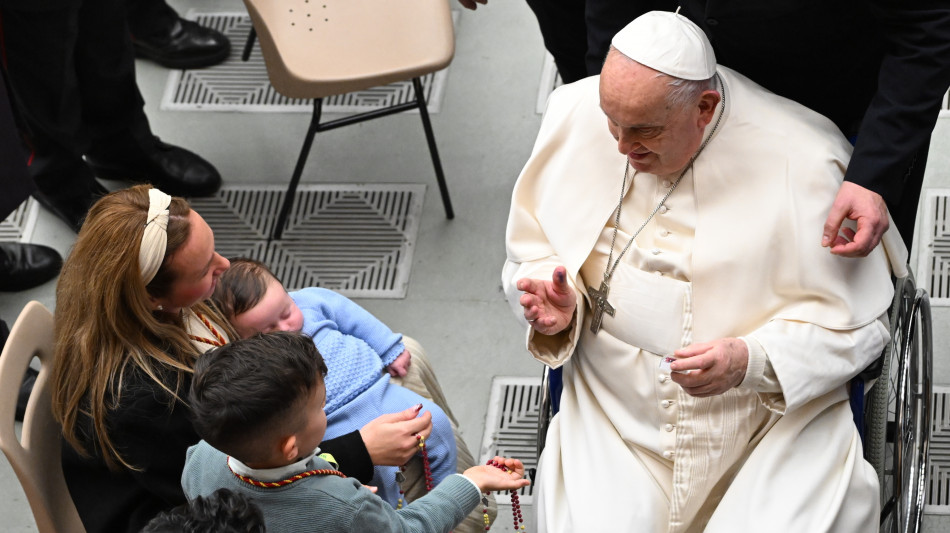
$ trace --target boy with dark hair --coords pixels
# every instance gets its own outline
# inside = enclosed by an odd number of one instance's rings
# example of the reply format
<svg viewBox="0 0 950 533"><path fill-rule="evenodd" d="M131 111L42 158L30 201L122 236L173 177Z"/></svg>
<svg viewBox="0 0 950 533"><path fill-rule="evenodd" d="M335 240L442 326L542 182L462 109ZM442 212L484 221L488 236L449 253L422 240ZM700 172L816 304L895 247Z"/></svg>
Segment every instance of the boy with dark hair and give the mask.
<svg viewBox="0 0 950 533"><path fill-rule="evenodd" d="M273 273L262 262L241 258L231 260L231 266L219 279L212 299L241 338L273 331L297 331L309 336L323 357L329 371L324 382L327 396L324 408L327 418L326 438L330 439L359 429L381 415L420 406L432 415L432 430L425 442L433 485L458 471L456 440L451 420L444 410L435 402L391 381L391 377L406 375L409 369L411 356L403 335L394 332L384 323L353 301L334 291L316 287L288 293ZM405 498L401 492L413 484L397 482L399 469L395 466L377 465L370 483L378 488L377 494L396 508ZM480 530L482 516L477 516L477 525Z"/></svg>
<svg viewBox="0 0 950 533"><path fill-rule="evenodd" d="M518 489L527 485L522 462L514 459L494 458L505 470L488 465L469 468L463 475L452 474L422 498L397 511L354 479L347 479L331 465L332 457L320 455L318 446L326 430L326 418L322 408L326 395L323 377L326 367L311 338L298 333L278 332L250 337L215 349L197 359L190 397L195 427L204 440L189 449L181 484L189 498L208 495L223 487L248 496L261 508L268 532L299 531L448 532L478 505L481 491Z"/></svg>

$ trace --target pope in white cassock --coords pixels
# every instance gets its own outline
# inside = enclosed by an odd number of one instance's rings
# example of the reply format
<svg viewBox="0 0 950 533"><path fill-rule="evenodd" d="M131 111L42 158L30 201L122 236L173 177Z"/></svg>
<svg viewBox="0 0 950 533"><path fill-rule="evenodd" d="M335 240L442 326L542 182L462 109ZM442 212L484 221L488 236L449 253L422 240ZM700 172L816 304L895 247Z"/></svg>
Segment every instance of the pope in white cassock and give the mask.
<svg viewBox="0 0 950 533"><path fill-rule="evenodd" d="M542 531L687 532L785 531L799 533L877 531L879 499L876 473L864 459L848 403L846 382L878 357L889 337L885 317L892 298L891 268L901 272L907 253L893 229L866 259L837 257L821 246L822 227L842 179L852 147L829 119L769 92L738 73L718 64L702 30L675 13L651 12L639 18L617 34L601 74L557 89L550 99L533 152L515 186L507 229L507 258L502 279L510 304L528 322L527 348L540 362L565 369L560 412L553 419L539 467L538 490L539 523ZM675 357L672 368L660 366L665 356Z"/></svg>

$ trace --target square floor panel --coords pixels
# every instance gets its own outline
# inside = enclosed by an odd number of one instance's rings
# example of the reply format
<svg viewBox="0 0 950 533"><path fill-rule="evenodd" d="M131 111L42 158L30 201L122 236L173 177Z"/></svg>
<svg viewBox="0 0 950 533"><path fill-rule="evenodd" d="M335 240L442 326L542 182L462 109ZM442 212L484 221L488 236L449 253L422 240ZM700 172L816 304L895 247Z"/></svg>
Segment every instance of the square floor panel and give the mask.
<svg viewBox="0 0 950 533"><path fill-rule="evenodd" d="M937 514L950 515L950 387L934 387L933 404L933 417L932 434L930 440L930 459L928 469L928 485L926 489L925 499L926 505L925 511L929 514Z"/></svg>
<svg viewBox="0 0 950 533"><path fill-rule="evenodd" d="M950 305L950 189L925 189L921 209L925 212L918 232L920 243L918 257L917 285L929 292L931 306L937 307Z"/></svg>
<svg viewBox="0 0 950 533"><path fill-rule="evenodd" d="M191 13L187 17L202 25L218 30L227 36L232 43L231 54L225 62L208 68L191 70L170 70L160 108L169 111L300 112L312 112L312 100L288 98L280 94L271 86L259 47L256 43L246 63L241 57L252 25L247 13ZM331 97L324 99L322 111L327 114L366 112L416 100L411 79L383 86ZM420 77L429 113L437 113L440 108L447 69Z"/></svg>
<svg viewBox="0 0 950 533"><path fill-rule="evenodd" d="M483 444L481 450L480 464L484 464L496 455L519 459L525 464L526 473L537 468L537 448L538 420L541 402L541 378L509 377L497 376L493 378L486 420ZM519 502L525 506L533 503L534 484L519 490ZM495 495L499 504L511 505L510 492L499 492Z"/></svg>
<svg viewBox="0 0 950 533"><path fill-rule="evenodd" d="M286 190L277 186L226 186L213 197L190 199L192 207L202 215L214 231L217 251L227 258L249 257L266 263L289 290L318 286L334 290L350 297L381 298L405 298L425 191L425 184L315 184L299 186L287 226L280 241L269 240Z"/></svg>

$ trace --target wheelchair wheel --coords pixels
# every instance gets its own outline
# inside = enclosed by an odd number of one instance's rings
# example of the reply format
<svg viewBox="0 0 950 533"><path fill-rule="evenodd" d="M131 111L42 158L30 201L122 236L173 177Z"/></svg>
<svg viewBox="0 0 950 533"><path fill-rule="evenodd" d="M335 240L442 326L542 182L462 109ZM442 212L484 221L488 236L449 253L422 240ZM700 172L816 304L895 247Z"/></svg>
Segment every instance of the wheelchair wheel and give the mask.
<svg viewBox="0 0 950 533"><path fill-rule="evenodd" d="M877 471L881 486L881 531L888 533L917 533L921 528L931 425L932 377L932 342L929 300L924 290L914 290L912 278L898 281L891 316L892 339L884 353L884 365L881 377L871 389L868 410L868 434L866 440L866 456Z"/></svg>

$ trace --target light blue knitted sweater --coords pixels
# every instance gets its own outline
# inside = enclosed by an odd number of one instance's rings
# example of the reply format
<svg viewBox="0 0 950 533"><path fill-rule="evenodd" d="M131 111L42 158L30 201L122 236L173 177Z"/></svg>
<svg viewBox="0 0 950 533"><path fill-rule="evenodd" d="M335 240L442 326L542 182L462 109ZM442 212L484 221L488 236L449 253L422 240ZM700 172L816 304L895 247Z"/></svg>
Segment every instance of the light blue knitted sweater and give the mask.
<svg viewBox="0 0 950 533"><path fill-rule="evenodd" d="M382 377L383 368L391 364L404 349L402 335L395 333L377 318L354 302L331 290L320 288L309 288L289 293L303 313L303 333L312 337L329 370L325 379L327 398L325 410L328 416L366 390Z"/></svg>
<svg viewBox="0 0 950 533"><path fill-rule="evenodd" d="M181 483L189 500L199 496L208 496L221 487L247 495L262 511L268 533L296 533L309 532L332 533L448 533L471 512L480 501L479 491L474 484L457 474L453 474L440 483L432 492L397 511L353 478L343 478L333 475L317 475L304 478L279 488L262 488L246 483L235 476L227 463L227 456L203 441L189 448ZM315 457L305 465L307 469L332 469L331 465L319 457Z"/></svg>

